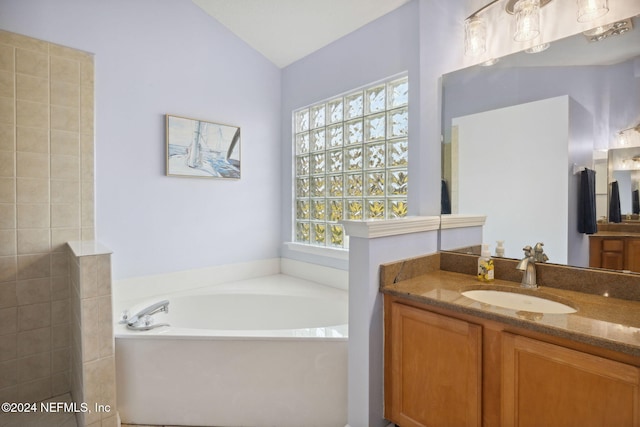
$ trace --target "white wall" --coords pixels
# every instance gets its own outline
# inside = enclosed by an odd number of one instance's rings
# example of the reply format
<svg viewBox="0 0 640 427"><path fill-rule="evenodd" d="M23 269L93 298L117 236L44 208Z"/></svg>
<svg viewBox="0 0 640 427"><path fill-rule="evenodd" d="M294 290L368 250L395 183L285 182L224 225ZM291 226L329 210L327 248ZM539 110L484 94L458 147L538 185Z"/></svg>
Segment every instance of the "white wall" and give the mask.
<svg viewBox="0 0 640 427"><path fill-rule="evenodd" d="M505 240L505 257L521 258L523 246L544 242L545 251L553 263L567 263L568 178L569 98L565 96L485 112L453 119L454 126L458 126L459 192L458 206L460 214L478 214L487 215L483 236L484 242L492 245L492 253L497 240Z"/></svg>
<svg viewBox="0 0 640 427"><path fill-rule="evenodd" d="M96 75L96 222L98 239L114 250L113 266L115 279L277 257L280 234L281 193L280 116L280 70L188 0L0 0L0 28L10 31L95 53ZM166 113L241 126L242 180L234 181L165 177L165 132L164 117Z"/></svg>

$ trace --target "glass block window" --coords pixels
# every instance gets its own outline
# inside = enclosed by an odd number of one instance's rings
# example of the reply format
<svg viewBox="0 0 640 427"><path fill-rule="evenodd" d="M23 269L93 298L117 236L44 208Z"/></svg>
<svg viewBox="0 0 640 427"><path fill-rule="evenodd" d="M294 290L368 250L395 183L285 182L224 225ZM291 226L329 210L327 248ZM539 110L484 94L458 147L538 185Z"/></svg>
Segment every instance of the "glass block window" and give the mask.
<svg viewBox="0 0 640 427"><path fill-rule="evenodd" d="M294 163L295 177L294 233L296 242L329 247L345 247L344 229L338 222L342 220L392 219L407 216L408 164L408 78L404 76L350 92L298 110L293 113L295 157Z"/></svg>

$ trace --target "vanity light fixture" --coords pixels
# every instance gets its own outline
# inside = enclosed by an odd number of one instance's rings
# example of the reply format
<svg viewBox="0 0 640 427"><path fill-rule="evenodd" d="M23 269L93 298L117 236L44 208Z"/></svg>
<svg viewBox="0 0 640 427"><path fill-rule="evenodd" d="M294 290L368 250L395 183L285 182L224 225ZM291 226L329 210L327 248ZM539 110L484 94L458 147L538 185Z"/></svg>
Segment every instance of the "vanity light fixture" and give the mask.
<svg viewBox="0 0 640 427"><path fill-rule="evenodd" d="M577 0L578 9L577 16L577 21L582 23L584 22L588 22L603 16L609 11L608 4L608 0Z"/></svg>
<svg viewBox="0 0 640 427"><path fill-rule="evenodd" d="M477 56L486 52L486 34L487 30L485 21L480 17L473 15L465 20L465 54L468 56Z"/></svg>
<svg viewBox="0 0 640 427"><path fill-rule="evenodd" d="M634 131L640 133L640 122L636 125L622 130L617 133L617 142L618 146L623 146L627 145L629 141L628 138L628 134L632 131Z"/></svg>
<svg viewBox="0 0 640 427"><path fill-rule="evenodd" d="M543 51L544 51L550 47L550 43L545 43L538 45L525 50L525 52L531 54L539 53Z"/></svg>
<svg viewBox="0 0 640 427"><path fill-rule="evenodd" d="M518 0L514 6L514 11L516 22L516 31L514 35L514 40L520 42L532 40L539 36L540 32L540 0Z"/></svg>
<svg viewBox="0 0 640 427"><path fill-rule="evenodd" d="M628 32L633 28L633 24L631 18L619 21L610 24L599 26L589 30L583 32L583 34L590 42L594 42L598 41L603 40L609 37L623 34Z"/></svg>

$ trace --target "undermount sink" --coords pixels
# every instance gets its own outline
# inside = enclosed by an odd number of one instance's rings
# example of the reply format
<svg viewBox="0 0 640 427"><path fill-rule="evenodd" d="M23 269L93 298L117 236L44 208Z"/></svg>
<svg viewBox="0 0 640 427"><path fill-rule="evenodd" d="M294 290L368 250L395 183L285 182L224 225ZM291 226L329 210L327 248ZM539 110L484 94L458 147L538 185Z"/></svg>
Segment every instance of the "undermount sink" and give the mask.
<svg viewBox="0 0 640 427"><path fill-rule="evenodd" d="M479 302L515 310L540 313L555 314L564 314L575 313L577 310L570 306L556 301L521 293L496 290L477 289L460 292L466 297Z"/></svg>

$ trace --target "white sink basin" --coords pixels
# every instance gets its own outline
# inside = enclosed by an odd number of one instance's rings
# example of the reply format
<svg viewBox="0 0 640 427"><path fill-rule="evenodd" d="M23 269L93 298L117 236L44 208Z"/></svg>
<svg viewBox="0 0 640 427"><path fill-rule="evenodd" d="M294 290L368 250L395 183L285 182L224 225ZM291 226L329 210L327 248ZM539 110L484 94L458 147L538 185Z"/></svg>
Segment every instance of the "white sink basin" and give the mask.
<svg viewBox="0 0 640 427"><path fill-rule="evenodd" d="M562 314L575 313L577 310L567 305L554 301L539 297L513 292L508 292L496 290L469 290L461 293L466 297L484 303L515 310L551 314Z"/></svg>

